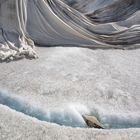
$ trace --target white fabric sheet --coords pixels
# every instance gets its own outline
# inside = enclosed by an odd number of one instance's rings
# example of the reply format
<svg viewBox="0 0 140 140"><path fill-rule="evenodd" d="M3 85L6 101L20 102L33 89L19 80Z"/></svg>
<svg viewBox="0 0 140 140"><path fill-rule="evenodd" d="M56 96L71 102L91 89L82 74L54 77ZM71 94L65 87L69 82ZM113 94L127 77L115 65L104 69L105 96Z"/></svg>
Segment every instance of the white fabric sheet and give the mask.
<svg viewBox="0 0 140 140"><path fill-rule="evenodd" d="M139 0L85 0L22 0L0 0L0 60L10 60L22 58L24 57L33 58L37 57L36 53L34 49L34 43L38 45L49 46L74 46L78 47L99 48L120 48L122 49L139 47L140 39L140 19L139 12L140 4Z"/></svg>

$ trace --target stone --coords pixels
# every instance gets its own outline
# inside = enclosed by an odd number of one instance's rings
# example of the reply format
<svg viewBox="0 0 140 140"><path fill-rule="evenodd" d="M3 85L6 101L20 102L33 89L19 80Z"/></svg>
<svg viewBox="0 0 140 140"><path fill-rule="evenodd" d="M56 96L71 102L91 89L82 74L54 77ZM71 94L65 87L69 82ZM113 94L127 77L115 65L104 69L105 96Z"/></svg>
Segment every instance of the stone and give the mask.
<svg viewBox="0 0 140 140"><path fill-rule="evenodd" d="M93 116L83 115L82 116L88 126L91 127L102 129L104 129L102 125L98 120L97 118Z"/></svg>

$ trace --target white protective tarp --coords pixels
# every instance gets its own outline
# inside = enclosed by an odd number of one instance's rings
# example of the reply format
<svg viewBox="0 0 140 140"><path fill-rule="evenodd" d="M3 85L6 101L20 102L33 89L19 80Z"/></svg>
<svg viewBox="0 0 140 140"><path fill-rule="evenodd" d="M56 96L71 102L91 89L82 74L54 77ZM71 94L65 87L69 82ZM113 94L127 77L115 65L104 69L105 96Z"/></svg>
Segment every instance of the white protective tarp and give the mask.
<svg viewBox="0 0 140 140"><path fill-rule="evenodd" d="M134 48L139 46L140 40L140 15L139 7L140 9L140 4L139 0L85 0L22 0L0 0L0 60L15 59L26 57L33 58L37 56L34 50L34 43L38 45L49 46L70 46L94 48Z"/></svg>

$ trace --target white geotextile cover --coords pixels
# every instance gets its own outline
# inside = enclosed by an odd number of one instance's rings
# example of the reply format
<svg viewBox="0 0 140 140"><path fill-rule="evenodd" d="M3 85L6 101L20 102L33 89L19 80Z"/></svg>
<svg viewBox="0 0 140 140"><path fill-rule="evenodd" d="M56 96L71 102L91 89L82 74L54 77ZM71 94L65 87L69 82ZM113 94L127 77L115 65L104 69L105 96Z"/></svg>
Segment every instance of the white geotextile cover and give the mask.
<svg viewBox="0 0 140 140"><path fill-rule="evenodd" d="M37 57L34 48L34 43L38 45L47 46L76 46L92 48L134 48L139 46L140 40L140 18L139 13L140 4L139 0L85 0L22 0L0 0L0 60L15 59L26 57L32 58Z"/></svg>

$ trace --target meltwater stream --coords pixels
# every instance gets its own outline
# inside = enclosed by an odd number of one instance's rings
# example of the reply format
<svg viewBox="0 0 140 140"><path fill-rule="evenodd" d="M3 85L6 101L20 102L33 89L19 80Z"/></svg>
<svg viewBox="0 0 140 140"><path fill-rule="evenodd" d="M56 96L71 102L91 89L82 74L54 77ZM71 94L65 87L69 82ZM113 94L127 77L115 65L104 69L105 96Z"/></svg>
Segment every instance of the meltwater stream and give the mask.
<svg viewBox="0 0 140 140"><path fill-rule="evenodd" d="M0 104L8 107L11 109L24 114L30 117L36 118L37 119L41 121L44 121L57 124L60 125L72 127L75 127L88 128L82 116L83 115L92 115L98 118L103 125L105 129L111 129L130 128L140 128L140 115L128 114L112 114L104 113L104 111L98 110L96 108L92 110L90 110L85 106L81 104L77 103L78 104L69 104L63 108L62 107L55 109L49 110L51 109L44 109L35 107L28 103L22 100L17 97L10 95L4 92L0 92Z"/></svg>

